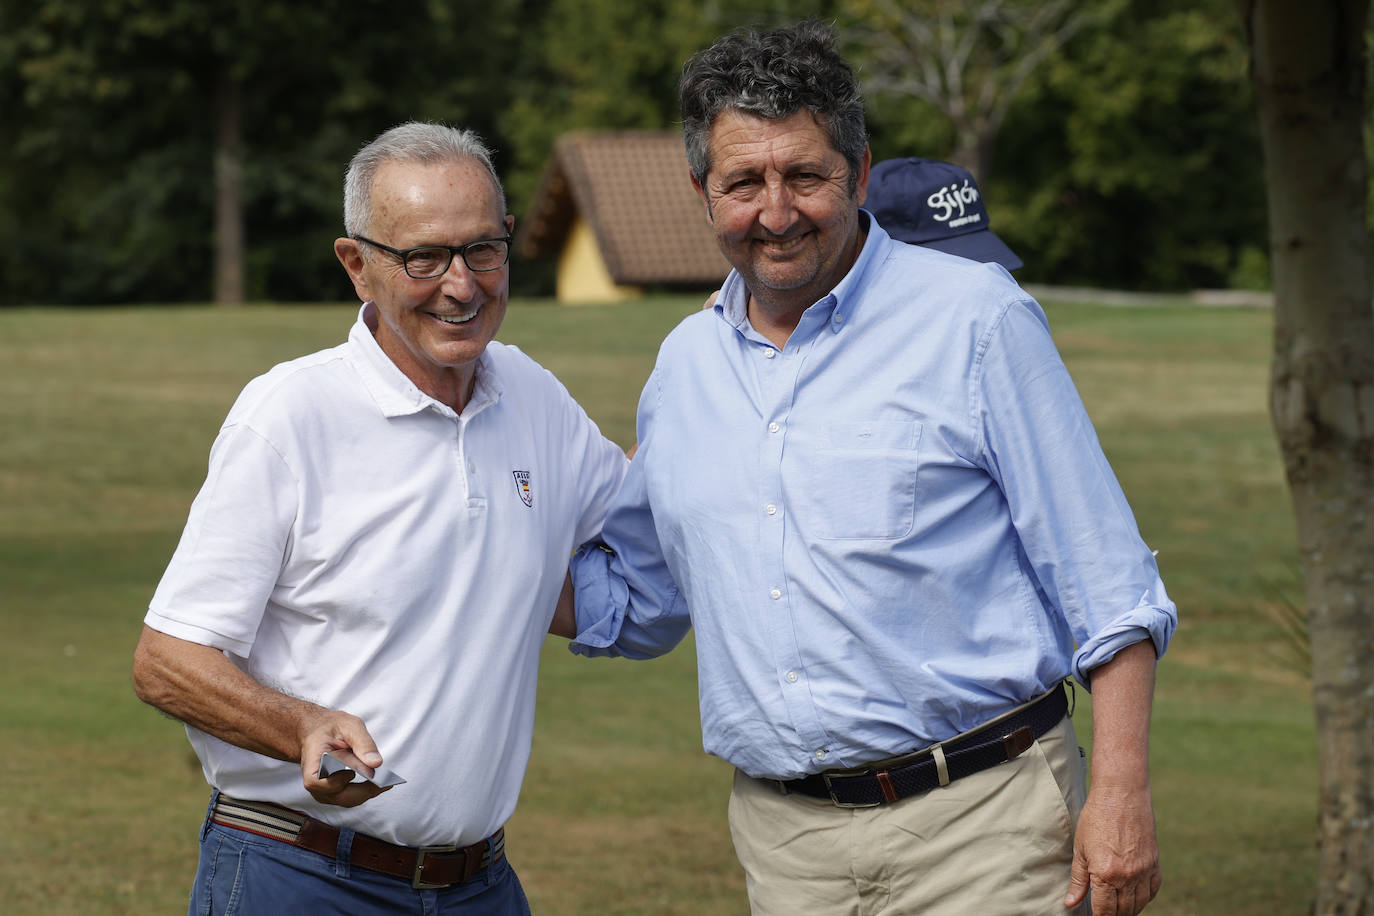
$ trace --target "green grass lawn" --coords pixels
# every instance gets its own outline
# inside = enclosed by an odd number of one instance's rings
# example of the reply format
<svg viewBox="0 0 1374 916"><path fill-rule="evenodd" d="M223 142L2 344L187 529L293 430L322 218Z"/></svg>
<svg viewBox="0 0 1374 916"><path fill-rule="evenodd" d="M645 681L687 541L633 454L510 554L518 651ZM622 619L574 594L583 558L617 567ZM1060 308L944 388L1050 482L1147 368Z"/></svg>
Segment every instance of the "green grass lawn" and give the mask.
<svg viewBox="0 0 1374 916"><path fill-rule="evenodd" d="M207 789L180 727L134 699L127 672L144 611L203 475L210 441L242 384L276 362L342 341L356 309L338 306L44 310L0 310L0 742L0 911L18 914L184 913ZM1046 303L1055 334L1180 610L1181 626L1159 672L1152 758L1165 881L1155 914L1296 914L1308 911L1315 863L1316 777L1311 693L1298 648L1283 637L1282 610L1302 603L1289 505L1265 409L1271 315L1264 311L1187 308L1117 309ZM692 646L649 663L578 660L552 639L545 649L533 758L508 845L538 914L745 914L742 878L733 856L724 815L731 768L701 752ZM620 306L561 308L542 302L513 303L501 334L555 371L613 440L632 443L635 403L662 334L699 305L701 297L662 297ZM1079 692L1079 735L1090 738L1085 697Z"/></svg>

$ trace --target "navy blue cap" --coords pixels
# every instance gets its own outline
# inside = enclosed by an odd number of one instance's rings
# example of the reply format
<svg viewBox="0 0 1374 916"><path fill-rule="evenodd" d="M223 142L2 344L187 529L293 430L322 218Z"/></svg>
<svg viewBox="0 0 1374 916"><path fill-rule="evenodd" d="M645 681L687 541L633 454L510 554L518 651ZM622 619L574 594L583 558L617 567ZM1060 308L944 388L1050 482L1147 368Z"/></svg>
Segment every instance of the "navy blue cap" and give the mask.
<svg viewBox="0 0 1374 916"><path fill-rule="evenodd" d="M980 261L998 263L1009 270L1020 268L1024 264L1009 247L990 230L989 218L976 182L966 169L949 162L915 157L882 161L871 168L864 207L893 238Z"/></svg>

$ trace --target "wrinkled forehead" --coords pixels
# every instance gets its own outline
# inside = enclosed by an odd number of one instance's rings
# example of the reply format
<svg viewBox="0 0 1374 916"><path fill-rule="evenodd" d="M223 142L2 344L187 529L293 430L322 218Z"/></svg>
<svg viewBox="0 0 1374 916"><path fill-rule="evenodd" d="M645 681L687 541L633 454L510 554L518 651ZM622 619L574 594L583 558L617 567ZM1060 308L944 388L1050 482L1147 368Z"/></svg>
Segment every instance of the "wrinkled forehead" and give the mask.
<svg viewBox="0 0 1374 916"><path fill-rule="evenodd" d="M829 174L848 171L847 162L829 134L810 111L803 110L783 118L773 119L738 110L726 111L713 123L709 137L710 164L708 177L715 181L739 172L755 172L773 169L784 171L803 166Z"/></svg>

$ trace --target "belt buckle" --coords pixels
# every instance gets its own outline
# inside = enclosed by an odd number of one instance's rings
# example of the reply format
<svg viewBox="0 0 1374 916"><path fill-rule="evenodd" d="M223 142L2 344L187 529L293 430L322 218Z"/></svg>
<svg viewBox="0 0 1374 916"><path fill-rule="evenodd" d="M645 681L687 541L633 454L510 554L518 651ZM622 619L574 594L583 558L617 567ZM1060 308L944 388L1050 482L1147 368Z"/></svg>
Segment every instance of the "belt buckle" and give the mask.
<svg viewBox="0 0 1374 916"><path fill-rule="evenodd" d="M836 806L842 808L861 808L876 807L882 804L881 800L867 803L861 802L846 802L839 800L836 796L831 774L824 772L820 774L832 802ZM837 775L833 778L842 779L870 775L869 769L856 772Z"/></svg>
<svg viewBox="0 0 1374 916"><path fill-rule="evenodd" d="M435 883L425 882L422 877L428 855L436 853L453 853L458 851L458 847L454 845L445 845L441 846L425 846L416 848L416 862L411 884L413 889L435 889L449 887L449 883Z"/></svg>

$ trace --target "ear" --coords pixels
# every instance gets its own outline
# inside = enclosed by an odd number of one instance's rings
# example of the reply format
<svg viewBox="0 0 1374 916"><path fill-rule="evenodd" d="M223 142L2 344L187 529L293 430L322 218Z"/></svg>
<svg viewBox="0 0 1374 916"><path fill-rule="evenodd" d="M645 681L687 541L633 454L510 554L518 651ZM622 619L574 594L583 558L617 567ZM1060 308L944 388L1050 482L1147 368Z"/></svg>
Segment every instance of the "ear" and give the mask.
<svg viewBox="0 0 1374 916"><path fill-rule="evenodd" d="M373 300L365 273L366 263L358 241L350 238L337 238L333 244L336 255L349 277L360 301L365 302Z"/></svg>
<svg viewBox="0 0 1374 916"><path fill-rule="evenodd" d="M508 234L513 235L514 231L515 219L512 213L505 216L505 223Z"/></svg>
<svg viewBox="0 0 1374 916"><path fill-rule="evenodd" d="M861 206L865 203L871 163L871 148L866 147L858 168L858 179L855 186L856 203Z"/></svg>
<svg viewBox="0 0 1374 916"><path fill-rule="evenodd" d="M713 216L710 201L706 190L689 168L689 178L698 195L701 199L705 207L707 222L713 225Z"/></svg>

